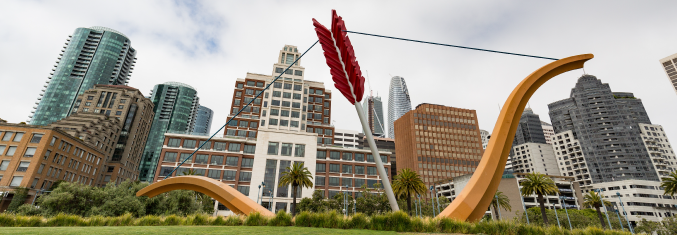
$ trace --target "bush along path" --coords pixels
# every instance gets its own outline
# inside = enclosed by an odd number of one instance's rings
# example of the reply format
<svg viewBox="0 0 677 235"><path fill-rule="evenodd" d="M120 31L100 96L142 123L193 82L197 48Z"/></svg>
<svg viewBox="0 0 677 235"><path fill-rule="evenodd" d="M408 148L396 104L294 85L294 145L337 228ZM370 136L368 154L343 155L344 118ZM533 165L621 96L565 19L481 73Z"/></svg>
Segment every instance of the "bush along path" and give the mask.
<svg viewBox="0 0 677 235"><path fill-rule="evenodd" d="M510 221L482 221L478 223L472 223L445 218L439 219L410 217L404 212L387 213L370 216L358 213L348 218L334 211L321 213L300 212L294 219L290 214L280 211L273 217L265 217L257 213L246 216L235 215L224 217L213 217L203 214L198 214L185 216L160 216L150 215L137 218L130 214L114 217L105 217L101 216L83 217L75 215L59 214L53 217L31 216L23 216L11 214L0 214L0 227L46 227L69 226L288 226L345 229L362 229L386 231L432 233L497 234L525 234L544 235L548 234L577 235L630 235L629 232L614 230L603 230L598 227L591 227L584 229L576 229L572 231L554 226L546 227L532 226Z"/></svg>

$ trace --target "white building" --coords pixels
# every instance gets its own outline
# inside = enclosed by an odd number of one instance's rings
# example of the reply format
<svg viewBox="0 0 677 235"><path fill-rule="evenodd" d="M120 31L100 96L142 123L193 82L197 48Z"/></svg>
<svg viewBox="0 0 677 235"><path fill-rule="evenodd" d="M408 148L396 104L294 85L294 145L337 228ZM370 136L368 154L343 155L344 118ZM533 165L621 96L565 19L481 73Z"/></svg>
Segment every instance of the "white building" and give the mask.
<svg viewBox="0 0 677 235"><path fill-rule="evenodd" d="M526 143L524 144L513 146L514 155L512 158L512 170L516 173L526 173L537 172L548 175L560 176L560 172L557 165L558 165L552 145L537 143Z"/></svg>
<svg viewBox="0 0 677 235"><path fill-rule="evenodd" d="M576 182L578 182L582 190L586 191L591 189L592 180L581 148L580 141L573 137L573 132L569 130L555 135L553 139L553 145L559 169L562 176L567 176L574 177Z"/></svg>
<svg viewBox="0 0 677 235"><path fill-rule="evenodd" d="M481 129L480 131L482 143L482 148L485 149L486 149L487 146L491 135L488 131L484 130Z"/></svg>
<svg viewBox="0 0 677 235"><path fill-rule="evenodd" d="M677 169L677 159L669 141L664 131L662 126L653 124L645 124L641 123L639 124L641 131L640 136L641 136L645 146L650 156L651 160L658 175L661 179L669 176L669 174Z"/></svg>
<svg viewBox="0 0 677 235"><path fill-rule="evenodd" d="M363 148L364 144L363 136L365 135L358 131L341 129L335 129L334 141L334 145L343 147L348 148Z"/></svg>
<svg viewBox="0 0 677 235"><path fill-rule="evenodd" d="M635 224L644 219L657 222L662 220L662 218L674 216L677 211L677 200L673 197L664 194L664 190L660 186L661 182L640 180L626 180L593 184L590 186L596 190L601 190L604 198L613 204L615 208L623 215L623 211L627 212L628 219L631 223ZM623 206L619 206L622 199ZM620 201L618 196L620 193Z"/></svg>
<svg viewBox="0 0 677 235"><path fill-rule="evenodd" d="M541 124L545 138L547 144L552 144L552 138L553 138L555 134L553 126L547 122L541 121Z"/></svg>
<svg viewBox="0 0 677 235"><path fill-rule="evenodd" d="M659 61L664 68L665 73L668 77L670 84L675 90L677 93L677 71L675 66L677 66L677 54L674 54L669 56L659 60Z"/></svg>

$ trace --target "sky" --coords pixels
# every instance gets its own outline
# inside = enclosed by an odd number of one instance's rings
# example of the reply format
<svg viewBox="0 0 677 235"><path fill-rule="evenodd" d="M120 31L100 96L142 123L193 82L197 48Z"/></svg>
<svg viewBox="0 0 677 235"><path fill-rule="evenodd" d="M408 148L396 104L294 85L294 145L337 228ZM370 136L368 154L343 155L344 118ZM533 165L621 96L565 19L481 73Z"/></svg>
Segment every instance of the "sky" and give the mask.
<svg viewBox="0 0 677 235"><path fill-rule="evenodd" d="M532 96L529 105L543 121L550 122L547 105L568 97L578 78L585 72L595 76L616 92L631 92L642 100L652 122L663 126L670 139L677 139L676 106L677 96L658 60L677 53L675 1L480 1L149 1L0 1L0 108L0 117L14 124L27 120L68 36L78 27L102 26L118 30L129 37L138 59L129 84L148 95L155 84L173 81L189 84L197 89L201 104L215 111L212 127L212 134L226 122L236 78L245 78L247 72L271 74L279 52L286 45L295 45L303 52L317 40L312 24L313 18L326 25L330 24L331 8L344 18L348 30L376 34L555 58L591 53L596 57L587 62L584 69L567 72L548 81ZM492 131L500 110L513 88L530 73L547 64L549 60L483 52L350 34L350 38L363 73L368 79L367 88L387 101L389 82L392 76L405 77L414 107L422 102L477 110L480 129ZM302 58L301 65L306 68L305 79L323 82L337 95L320 47L316 45ZM333 124L340 129L362 130L353 106L342 97L336 95L332 102Z"/></svg>

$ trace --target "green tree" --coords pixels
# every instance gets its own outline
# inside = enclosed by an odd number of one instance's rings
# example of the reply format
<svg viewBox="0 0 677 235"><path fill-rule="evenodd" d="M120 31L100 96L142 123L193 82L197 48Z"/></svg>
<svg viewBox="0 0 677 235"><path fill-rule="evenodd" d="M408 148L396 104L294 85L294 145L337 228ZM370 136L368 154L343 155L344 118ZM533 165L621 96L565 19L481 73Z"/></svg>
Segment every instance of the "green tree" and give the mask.
<svg viewBox="0 0 677 235"><path fill-rule="evenodd" d="M499 207L506 211L511 211L511 207L509 198L506 195L499 191L497 191L494 196L490 205L493 207L494 211L496 214L496 220L500 220L499 216L498 211L497 213Z"/></svg>
<svg viewBox="0 0 677 235"><path fill-rule="evenodd" d="M21 205L23 205L28 197L28 188L19 187L14 190L14 195L7 209L7 211L13 212L17 210Z"/></svg>
<svg viewBox="0 0 677 235"><path fill-rule="evenodd" d="M311 198L303 198L299 204L298 207L298 211L321 212L323 212L327 210L327 202L325 201L324 194L324 190L315 190Z"/></svg>
<svg viewBox="0 0 677 235"><path fill-rule="evenodd" d="M608 201L603 199L602 195L593 191L589 191L586 195L585 193L583 207L592 208L594 207L597 213L599 219L602 226L602 228L606 228L605 222L601 213L600 208L602 205L611 206L611 203Z"/></svg>
<svg viewBox="0 0 677 235"><path fill-rule="evenodd" d="M299 186L305 188L312 188L313 184L312 179L313 179L312 175L304 165L304 163L300 163L296 162L291 166L286 168L286 172L283 172L278 185L281 186L287 186L291 185L292 187L293 202L292 203L292 216L295 216L296 210L296 201L297 197L296 193Z"/></svg>
<svg viewBox="0 0 677 235"><path fill-rule="evenodd" d="M412 195L421 194L425 193L426 190L424 182L420 178L417 172L410 170L409 168L405 168L400 170L393 180L392 187L395 194L399 197L406 196L407 206L408 211L411 216L412 212L411 199Z"/></svg>
<svg viewBox="0 0 677 235"><path fill-rule="evenodd" d="M664 188L664 195L668 195L673 196L677 193L677 171L670 173L669 178L664 178L660 186Z"/></svg>
<svg viewBox="0 0 677 235"><path fill-rule="evenodd" d="M536 193L538 199L541 212L544 222L547 227L548 223L548 219L546 215L543 195L551 194L555 193L558 189L553 180L547 176L540 173L534 172L526 175L525 179L520 182L521 187L522 185L521 194L524 196L528 196Z"/></svg>

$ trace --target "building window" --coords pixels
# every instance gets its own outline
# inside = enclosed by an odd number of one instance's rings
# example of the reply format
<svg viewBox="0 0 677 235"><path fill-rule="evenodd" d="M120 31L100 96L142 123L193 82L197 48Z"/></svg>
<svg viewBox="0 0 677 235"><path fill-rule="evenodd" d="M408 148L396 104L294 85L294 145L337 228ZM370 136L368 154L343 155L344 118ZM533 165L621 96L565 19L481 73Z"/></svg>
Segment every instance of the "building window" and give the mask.
<svg viewBox="0 0 677 235"><path fill-rule="evenodd" d="M353 166L351 165L343 165L342 169L342 173L352 173Z"/></svg>
<svg viewBox="0 0 677 235"><path fill-rule="evenodd" d="M279 143L275 142L269 142L268 149L268 155L278 155L278 149Z"/></svg>
<svg viewBox="0 0 677 235"><path fill-rule="evenodd" d="M25 133L17 132L15 135L15 136L13 140L15 142L20 142L24 134Z"/></svg>
<svg viewBox="0 0 677 235"><path fill-rule="evenodd" d="M230 152L239 152L240 150L240 144L238 143L229 143L228 150Z"/></svg>
<svg viewBox="0 0 677 235"><path fill-rule="evenodd" d="M240 174L239 181L242 182L250 182L251 180L251 178L252 172L245 172L244 171L240 172Z"/></svg>
<svg viewBox="0 0 677 235"><path fill-rule="evenodd" d="M329 177L329 186L340 186L340 178L336 177Z"/></svg>
<svg viewBox="0 0 677 235"><path fill-rule="evenodd" d="M236 177L237 171L231 170L224 170L223 173L223 180L232 181L234 181Z"/></svg>
<svg viewBox="0 0 677 235"><path fill-rule="evenodd" d="M278 119L273 119L272 117L269 121L269 125L278 125Z"/></svg>
<svg viewBox="0 0 677 235"><path fill-rule="evenodd" d="M322 163L316 163L316 171L317 173L321 173L326 172L326 164Z"/></svg>
<svg viewBox="0 0 677 235"><path fill-rule="evenodd" d="M211 159L210 164L213 165L222 165L223 161L223 156L212 156Z"/></svg>
<svg viewBox="0 0 677 235"><path fill-rule="evenodd" d="M280 122L280 126L288 126L288 122L290 121L281 119Z"/></svg>
<svg viewBox="0 0 677 235"><path fill-rule="evenodd" d="M14 176L9 186L12 187L19 187L23 179L23 176Z"/></svg>
<svg viewBox="0 0 677 235"><path fill-rule="evenodd" d="M344 152L343 155L343 160L348 160L348 161L352 160L352 153L346 152Z"/></svg>
<svg viewBox="0 0 677 235"><path fill-rule="evenodd" d="M364 166L355 166L355 174L364 174Z"/></svg>
<svg viewBox="0 0 677 235"><path fill-rule="evenodd" d="M13 156L17 148L17 146L10 146L7 151L6 156Z"/></svg>
<svg viewBox="0 0 677 235"><path fill-rule="evenodd" d="M340 171L340 165L338 164L330 164L329 168L330 166L329 172L334 173L339 173Z"/></svg>
<svg viewBox="0 0 677 235"><path fill-rule="evenodd" d="M352 178L342 178L342 185L346 187L352 187L353 185Z"/></svg>
<svg viewBox="0 0 677 235"><path fill-rule="evenodd" d="M365 185L365 180L363 179L355 179L355 187L363 187L361 186Z"/></svg>
<svg viewBox="0 0 677 235"><path fill-rule="evenodd" d="M195 160L194 163L199 164L207 164L209 156L204 154L198 154L195 156Z"/></svg>
<svg viewBox="0 0 677 235"><path fill-rule="evenodd" d="M43 134L34 134L32 138L31 139L30 143L39 143L41 140L43 136Z"/></svg>
<svg viewBox="0 0 677 235"><path fill-rule="evenodd" d="M219 180L221 178L221 174L222 174L220 170L216 170L210 169L208 172L208 177L214 179Z"/></svg>
<svg viewBox="0 0 677 235"><path fill-rule="evenodd" d="M358 161L363 162L364 160L364 154L362 153L355 153L355 161Z"/></svg>
<svg viewBox="0 0 677 235"><path fill-rule="evenodd" d="M248 196L249 196L250 186L238 186L237 190L243 194L243 195ZM251 172L250 173L251 175Z"/></svg>
<svg viewBox="0 0 677 235"><path fill-rule="evenodd" d="M33 157L37 149L36 147L28 147L25 152L24 155L24 157Z"/></svg>
<svg viewBox="0 0 677 235"><path fill-rule="evenodd" d="M186 139L183 144L183 148L187 148L192 149L196 148L196 140L190 140Z"/></svg>
<svg viewBox="0 0 677 235"><path fill-rule="evenodd" d="M297 157L305 157L305 145L300 144L296 144L295 147L295 151L294 156Z"/></svg>
<svg viewBox="0 0 677 235"><path fill-rule="evenodd" d="M179 147L180 145L181 140L179 139L170 138L167 144L168 147Z"/></svg>
<svg viewBox="0 0 677 235"><path fill-rule="evenodd" d="M375 162L375 161L372 154L367 154L367 162Z"/></svg>
<svg viewBox="0 0 677 235"><path fill-rule="evenodd" d="M326 159L326 151L318 151L317 154L316 158L319 159Z"/></svg>
<svg viewBox="0 0 677 235"><path fill-rule="evenodd" d="M165 152L165 156L163 160L163 162L176 162L177 153L171 152Z"/></svg>
<svg viewBox="0 0 677 235"><path fill-rule="evenodd" d="M280 152L282 156L291 156L292 154L292 150L293 144L289 143L282 143L281 146L281 152Z"/></svg>
<svg viewBox="0 0 677 235"><path fill-rule="evenodd" d="M244 168L252 168L253 166L253 160L255 159L249 158L242 158L242 162L241 167Z"/></svg>
<svg viewBox="0 0 677 235"><path fill-rule="evenodd" d="M215 142L214 145L214 150L217 151L225 151L226 149L226 143L220 142ZM230 128L229 130L231 130Z"/></svg>
<svg viewBox="0 0 677 235"><path fill-rule="evenodd" d="M256 146L254 145L245 145L244 148L244 153L247 154L254 154L255 152Z"/></svg>
<svg viewBox="0 0 677 235"><path fill-rule="evenodd" d="M315 179L315 185L318 186L323 186L325 185L325 181L326 177L321 176L317 176Z"/></svg>
<svg viewBox="0 0 677 235"><path fill-rule="evenodd" d="M296 76L302 76L303 72L304 71L298 70L296 70L294 71Z"/></svg>
<svg viewBox="0 0 677 235"><path fill-rule="evenodd" d="M204 150L210 150L211 148L211 141L210 141L206 143L204 142L206 141L200 141L200 146L203 146L199 149Z"/></svg>
<svg viewBox="0 0 677 235"><path fill-rule="evenodd" d="M190 153L181 153L179 162L184 162L185 159L185 163L192 163L192 158Z"/></svg>
<svg viewBox="0 0 677 235"><path fill-rule="evenodd" d="M367 169L367 174L370 175L377 175L377 172L376 167L374 167L368 166Z"/></svg>
<svg viewBox="0 0 677 235"><path fill-rule="evenodd" d="M229 166L237 166L238 164L239 159L238 157L228 156L226 159L226 165Z"/></svg>
<svg viewBox="0 0 677 235"><path fill-rule="evenodd" d="M340 153L336 151L331 151L330 154L330 159L336 160L340 160Z"/></svg>

